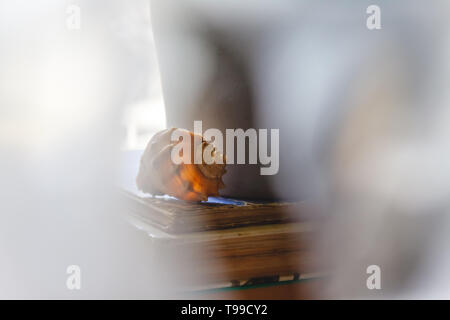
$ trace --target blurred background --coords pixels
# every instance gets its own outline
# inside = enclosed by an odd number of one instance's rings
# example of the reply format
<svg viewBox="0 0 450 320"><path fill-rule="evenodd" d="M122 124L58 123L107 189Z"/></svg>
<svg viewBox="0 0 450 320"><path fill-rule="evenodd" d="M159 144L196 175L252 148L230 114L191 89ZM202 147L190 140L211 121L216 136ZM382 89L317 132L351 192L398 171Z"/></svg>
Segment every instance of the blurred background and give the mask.
<svg viewBox="0 0 450 320"><path fill-rule="evenodd" d="M45 0L36 2L22 1L0 1L0 8L0 135L1 189L0 213L0 298L115 298L164 297L171 286L169 280L163 280L165 271L172 277L167 265L162 272L148 245L152 241L145 233L137 232L120 215L123 211L116 193L122 150L143 148L153 133L165 127L165 119L158 71L153 44L148 1L76 1ZM83 281L81 290L70 291L66 286L68 265L80 265Z"/></svg>
<svg viewBox="0 0 450 320"><path fill-rule="evenodd" d="M172 125L187 127L199 113L210 127L280 128L280 173L258 184L251 172L240 176L245 182L229 179L228 185L241 187L242 194L269 194L276 198L311 199L330 219L317 243L317 251L327 259L335 276L320 296L338 298L449 298L450 276L449 208L450 178L450 115L448 89L450 82L449 4L445 1L243 1L174 0L162 1L132 0L66 0L0 1L0 298L150 298L183 297L183 281L196 275L193 266L159 263L148 236L135 230L121 217L122 205L116 194L125 150L143 150L153 133ZM80 265L83 276L82 291L66 290L67 265ZM382 290L366 290L367 265L379 265L382 273ZM366 7L376 3L381 9L381 30L368 30Z"/></svg>

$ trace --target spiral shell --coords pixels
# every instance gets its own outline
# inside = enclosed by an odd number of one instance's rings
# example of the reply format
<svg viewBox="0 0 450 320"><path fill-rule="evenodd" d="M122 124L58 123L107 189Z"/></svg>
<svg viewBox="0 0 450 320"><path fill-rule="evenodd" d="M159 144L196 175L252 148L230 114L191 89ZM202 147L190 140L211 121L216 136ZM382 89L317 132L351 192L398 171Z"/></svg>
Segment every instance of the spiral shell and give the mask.
<svg viewBox="0 0 450 320"><path fill-rule="evenodd" d="M147 146L141 158L139 172L136 180L137 186L141 191L155 195L162 195L166 194L187 201L206 201L209 196L219 196L219 189L225 187L221 177L226 173L224 156L215 149L213 145L210 147L212 151L212 155L215 159L215 163L207 164L203 160L198 164L194 163L194 150L198 150L203 153L204 148L211 145L200 136L183 129L171 128L159 132L152 137ZM177 164L172 161L171 156L174 147L179 144L185 144L186 150L188 146L186 141L171 141L171 136L174 130L180 130L187 134L190 138L191 154L191 161L188 163L184 163ZM195 149L195 144L202 144ZM216 160L221 158L221 162Z"/></svg>

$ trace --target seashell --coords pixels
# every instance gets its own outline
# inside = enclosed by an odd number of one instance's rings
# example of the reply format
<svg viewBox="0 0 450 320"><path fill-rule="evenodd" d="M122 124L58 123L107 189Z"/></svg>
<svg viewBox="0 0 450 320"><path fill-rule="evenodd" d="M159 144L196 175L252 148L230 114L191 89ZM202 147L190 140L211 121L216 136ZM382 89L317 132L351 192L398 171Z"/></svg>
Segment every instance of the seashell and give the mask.
<svg viewBox="0 0 450 320"><path fill-rule="evenodd" d="M210 143L204 140L202 136L193 133L183 129L171 128L159 132L152 137L147 146L141 158L139 172L136 179L137 186L141 191L155 195L162 195L166 194L187 201L206 201L209 196L219 196L219 189L226 187L221 179L225 171L225 157ZM177 164L172 161L171 154L174 147L179 144L185 144L186 150L188 146L188 141L171 141L171 136L174 130L180 130L190 136L191 154L190 163L183 163ZM204 163L202 156L199 164L194 164L194 144L202 144L197 148L197 152L202 152L206 147L210 146L211 150L211 155L216 161L211 164Z"/></svg>

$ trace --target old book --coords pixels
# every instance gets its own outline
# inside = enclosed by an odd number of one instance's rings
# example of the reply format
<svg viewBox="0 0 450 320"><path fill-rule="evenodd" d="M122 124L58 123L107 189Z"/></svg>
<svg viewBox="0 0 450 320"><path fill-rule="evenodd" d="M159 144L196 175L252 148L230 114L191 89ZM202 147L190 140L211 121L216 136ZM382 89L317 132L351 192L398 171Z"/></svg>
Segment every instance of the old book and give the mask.
<svg viewBox="0 0 450 320"><path fill-rule="evenodd" d="M299 221L289 216L283 209L306 208L301 204L287 203L257 204L244 202L240 204L200 203L191 203L170 199L142 197L125 193L130 205L128 216L132 224L152 237L154 245L159 247L159 259L171 261L171 257L180 257L184 255L188 259L202 259L198 266L203 278L202 284L224 284L233 285L253 282L257 279L280 277L303 277L321 272L311 250L316 230L316 222L306 221Z"/></svg>
<svg viewBox="0 0 450 320"><path fill-rule="evenodd" d="M224 229L258 225L284 223L298 221L299 219L297 215L291 214L297 212L310 212L311 210L305 203L287 202L253 202L238 200L219 198L210 198L208 202L192 203L178 200L171 198L151 197L147 196L143 197L124 190L123 194L129 206L130 213L135 215L155 226L170 233L182 233Z"/></svg>
<svg viewBox="0 0 450 320"><path fill-rule="evenodd" d="M259 225L218 230L175 234L169 234L157 228L136 216L130 219L131 223L152 237L154 245L159 246L160 258L170 260L170 256L181 257L183 253L188 252L192 259L203 258L199 266L206 283L237 283L249 281L249 279L269 277L288 277L297 274L303 275L316 273L319 271L315 265L311 249L312 242L314 238L315 225L311 223L299 222Z"/></svg>

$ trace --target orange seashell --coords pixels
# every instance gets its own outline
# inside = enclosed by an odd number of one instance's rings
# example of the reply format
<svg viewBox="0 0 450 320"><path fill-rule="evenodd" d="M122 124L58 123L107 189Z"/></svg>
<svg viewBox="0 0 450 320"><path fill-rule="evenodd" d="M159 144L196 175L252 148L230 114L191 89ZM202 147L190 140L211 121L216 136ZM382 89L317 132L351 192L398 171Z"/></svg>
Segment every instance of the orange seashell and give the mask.
<svg viewBox="0 0 450 320"><path fill-rule="evenodd" d="M200 164L194 164L194 156L195 144L202 144L196 149L202 151L211 144L207 142L201 137L183 129L178 129L188 134L191 138L190 144L191 148L191 159L190 163L183 163L177 164L172 161L171 154L174 146L184 143L187 151L188 141L171 141L171 135L176 128L172 128L156 133L149 142L141 158L139 172L136 181L138 187L141 191L155 195L161 195L166 194L188 201L206 201L209 196L219 196L219 189L226 187L221 179L225 171L225 158L212 146L212 154L215 159L221 158L222 164L218 163L208 164L204 163L203 158Z"/></svg>

